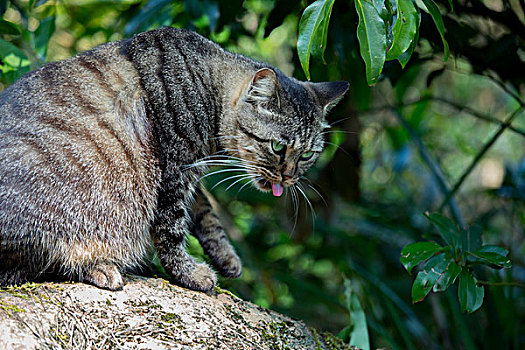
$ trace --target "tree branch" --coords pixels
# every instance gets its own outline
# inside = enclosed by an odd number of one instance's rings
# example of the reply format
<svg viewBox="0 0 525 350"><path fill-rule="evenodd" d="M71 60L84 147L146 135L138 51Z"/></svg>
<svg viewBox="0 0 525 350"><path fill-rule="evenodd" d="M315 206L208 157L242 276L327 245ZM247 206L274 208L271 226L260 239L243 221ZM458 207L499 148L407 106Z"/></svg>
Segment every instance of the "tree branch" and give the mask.
<svg viewBox="0 0 525 350"><path fill-rule="evenodd" d="M493 117L486 115L471 108L467 106L464 106L454 101L449 100L441 97L431 96L425 96L423 98L408 102L399 104L398 107L405 107L419 104L420 103L428 101L431 102L436 102L440 103L445 104L459 111L462 111L478 119L495 124L500 126L506 123L505 122ZM387 105L386 105L368 109L365 113L373 113L377 111L384 110L391 110L393 106ZM508 129L524 137L525 137L525 130L509 125Z"/></svg>
<svg viewBox="0 0 525 350"><path fill-rule="evenodd" d="M518 282L494 282L479 280L477 280L477 285L497 286L505 286L516 287L520 288L525 289L525 284Z"/></svg>
<svg viewBox="0 0 525 350"><path fill-rule="evenodd" d="M430 171L434 177L442 193L446 195L450 192L441 168L434 159L422 141L418 133L417 133L403 116L399 110L391 107L391 109L396 117L406 130L407 130L418 149L420 156L427 165ZM464 223L459 209L453 198L447 197L445 203L449 203L450 210L452 215L459 226L463 227ZM440 211L443 209L441 206Z"/></svg>
<svg viewBox="0 0 525 350"><path fill-rule="evenodd" d="M511 113L511 115L500 126L498 130L475 157L459 179L454 186L447 195L439 207L441 211L448 202L455 194L459 189L465 180L470 174L475 167L481 159L492 146L498 139L502 134L510 125L514 119L524 108L523 106Z"/></svg>

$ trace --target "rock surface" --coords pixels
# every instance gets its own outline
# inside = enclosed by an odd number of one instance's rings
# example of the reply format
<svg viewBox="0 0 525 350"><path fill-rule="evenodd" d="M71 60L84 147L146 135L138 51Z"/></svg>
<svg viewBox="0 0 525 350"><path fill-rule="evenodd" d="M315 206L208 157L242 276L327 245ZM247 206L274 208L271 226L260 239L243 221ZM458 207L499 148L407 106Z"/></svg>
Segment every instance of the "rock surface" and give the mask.
<svg viewBox="0 0 525 350"><path fill-rule="evenodd" d="M301 322L242 300L225 291L218 289L211 295L187 290L170 284L166 280L141 278L128 281L122 291L114 292L79 283L62 283L26 284L22 286L0 289L0 349L351 349L330 334L321 334Z"/></svg>

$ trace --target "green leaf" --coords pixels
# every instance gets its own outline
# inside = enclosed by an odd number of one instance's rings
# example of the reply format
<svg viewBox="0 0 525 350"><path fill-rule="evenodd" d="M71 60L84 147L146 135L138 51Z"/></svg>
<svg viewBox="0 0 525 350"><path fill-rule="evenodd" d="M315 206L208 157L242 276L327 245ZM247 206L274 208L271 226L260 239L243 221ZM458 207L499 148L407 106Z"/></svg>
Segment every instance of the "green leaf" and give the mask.
<svg viewBox="0 0 525 350"><path fill-rule="evenodd" d="M360 44L360 52L366 66L366 72L367 82L369 86L375 85L378 81L385 62L386 40L386 31L384 22L377 10L372 3L367 0L356 0L355 5L359 18L357 33L358 40Z"/></svg>
<svg viewBox="0 0 525 350"><path fill-rule="evenodd" d="M159 18L161 13L167 11L166 8L168 6L173 2L170 0L150 0L145 4L135 16L130 19L124 28L124 36L130 36L138 32L148 29L151 24L154 23L157 18ZM191 2L184 3L186 6L191 5ZM186 10L190 12L191 8ZM181 11L184 9L183 7Z"/></svg>
<svg viewBox="0 0 525 350"><path fill-rule="evenodd" d="M445 30L443 20L441 15L439 9L433 0L422 0L426 8L421 8L430 14L432 18L441 37L443 43L444 49L444 59L445 63L448 59L449 55L449 48L448 43L445 38Z"/></svg>
<svg viewBox="0 0 525 350"><path fill-rule="evenodd" d="M55 23L56 18L54 15L44 19L40 21L40 24L34 34L35 36L35 49L39 56L42 61L45 61L47 53L48 46L49 40L55 31Z"/></svg>
<svg viewBox="0 0 525 350"><path fill-rule="evenodd" d="M411 0L398 0L397 5L397 17L392 31L393 33L393 42L386 55L386 60L392 60L397 58L408 49L414 40L416 35L418 23L418 13Z"/></svg>
<svg viewBox="0 0 525 350"><path fill-rule="evenodd" d="M30 70L30 63L25 54L22 50L10 43L1 39L0 40L0 57L1 61L0 68L2 79L2 81L10 84L17 80L21 76Z"/></svg>
<svg viewBox="0 0 525 350"><path fill-rule="evenodd" d="M469 252L468 261L485 265L489 266L496 269L506 268L510 268L512 265L510 260L507 256L508 252L506 249L496 246L486 245L473 252Z"/></svg>
<svg viewBox="0 0 525 350"><path fill-rule="evenodd" d="M505 256L507 256L509 253L510 252L506 249L502 247L494 245L484 245L475 251L480 252L491 252L495 253Z"/></svg>
<svg viewBox="0 0 525 350"><path fill-rule="evenodd" d="M324 61L324 52L326 47L328 26L330 18L331 11L335 0L317 0L305 9L300 20L299 27L299 33L297 47L298 55L304 72L308 80L310 80L309 66L310 56L312 54L317 57L320 57Z"/></svg>
<svg viewBox="0 0 525 350"><path fill-rule="evenodd" d="M27 59L27 57L23 51L11 43L4 40L0 39L0 58L4 58L10 55L12 55L20 57L24 59Z"/></svg>
<svg viewBox="0 0 525 350"><path fill-rule="evenodd" d="M481 247L482 242L481 238L482 232L480 226L472 226L467 230L460 230L460 233L462 245L462 249L465 251L472 252L476 250Z"/></svg>
<svg viewBox="0 0 525 350"><path fill-rule="evenodd" d="M460 303L462 311L466 311L470 313L475 311L482 305L484 296L484 290L483 286L477 286L476 281L474 277L470 272L463 268L459 276L458 296Z"/></svg>
<svg viewBox="0 0 525 350"><path fill-rule="evenodd" d="M347 303L347 307L350 314L351 327L349 344L363 350L370 350L370 345L368 331L367 327L366 316L357 295L354 291L350 280L344 277L345 295Z"/></svg>
<svg viewBox="0 0 525 350"><path fill-rule="evenodd" d="M352 327L348 326L345 326L337 335L337 337L341 339L346 343L348 343L350 339L350 335Z"/></svg>
<svg viewBox="0 0 525 350"><path fill-rule="evenodd" d="M20 28L17 24L7 21L3 19L0 19L0 34L18 35L22 33L21 32Z"/></svg>
<svg viewBox="0 0 525 350"><path fill-rule="evenodd" d="M442 253L431 258L425 265L423 270L419 272L413 284L412 291L412 299L413 303L423 300L426 296L434 287L447 269L452 260L450 255L446 253Z"/></svg>
<svg viewBox="0 0 525 350"><path fill-rule="evenodd" d="M416 33L408 49L400 55L397 58L403 69L404 69L415 49L419 40L419 29L421 21L421 15L419 9L420 8L416 8L417 12L417 18Z"/></svg>
<svg viewBox="0 0 525 350"><path fill-rule="evenodd" d="M413 268L419 264L419 263L428 259L438 252L439 252L444 248L434 242L417 242L405 246L401 253L401 257L400 260L406 270L410 273Z"/></svg>
<svg viewBox="0 0 525 350"><path fill-rule="evenodd" d="M439 292L447 290L449 286L453 284L461 271L461 267L456 264L456 262L451 259L448 266L443 272L442 276L438 280L434 286L433 289L434 292Z"/></svg>
<svg viewBox="0 0 525 350"><path fill-rule="evenodd" d="M455 252L458 246L459 241L458 238L459 238L457 226L448 218L437 213L433 213L431 214L425 213L425 215L434 225L438 230L441 236L447 245L450 245Z"/></svg>
<svg viewBox="0 0 525 350"><path fill-rule="evenodd" d="M385 4L385 0L376 0L372 2L374 6L377 10L381 18L382 18L385 22L388 17L388 11Z"/></svg>

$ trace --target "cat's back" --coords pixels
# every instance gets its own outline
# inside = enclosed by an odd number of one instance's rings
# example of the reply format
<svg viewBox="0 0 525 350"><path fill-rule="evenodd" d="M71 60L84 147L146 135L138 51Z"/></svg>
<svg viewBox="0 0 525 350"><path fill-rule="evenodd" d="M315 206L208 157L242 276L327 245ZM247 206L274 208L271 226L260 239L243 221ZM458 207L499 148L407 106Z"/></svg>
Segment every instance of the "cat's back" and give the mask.
<svg viewBox="0 0 525 350"><path fill-rule="evenodd" d="M152 147L152 131L146 116L144 97L139 77L132 63L122 53L122 41L103 45L67 60L47 64L27 74L0 94L0 212L1 230L28 228L50 230L45 225L51 221L55 232L108 231L112 225L120 230L139 231L151 217L158 175ZM119 223L110 216L121 214Z"/></svg>
<svg viewBox="0 0 525 350"><path fill-rule="evenodd" d="M65 119L74 115L79 117L91 114L100 114L110 111L115 98L124 87L138 86L139 81L131 63L120 53L122 42L111 42L66 60L48 63L37 69L25 75L0 94L0 106L2 122L12 119L34 119L55 112Z"/></svg>

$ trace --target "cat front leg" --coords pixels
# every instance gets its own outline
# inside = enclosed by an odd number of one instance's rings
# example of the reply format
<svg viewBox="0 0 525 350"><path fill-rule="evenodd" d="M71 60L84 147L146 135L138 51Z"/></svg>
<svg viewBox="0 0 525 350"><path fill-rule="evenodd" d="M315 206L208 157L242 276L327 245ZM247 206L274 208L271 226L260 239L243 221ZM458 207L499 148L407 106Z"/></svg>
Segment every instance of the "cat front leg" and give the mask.
<svg viewBox="0 0 525 350"><path fill-rule="evenodd" d="M152 227L152 235L158 256L165 270L171 277L172 282L176 284L193 290L204 291L210 291L216 284L217 278L213 270L205 263L198 263L186 252L185 247L186 233L188 230L188 222L189 214L187 208L188 197L191 190L180 172L177 176L172 177L178 180L164 183L158 197L158 206L155 221Z"/></svg>
<svg viewBox="0 0 525 350"><path fill-rule="evenodd" d="M195 201L193 207L193 216L194 228L191 232L199 241L204 251L210 258L214 266L222 276L235 278L240 276L242 272L242 265L223 228L218 217L214 211L207 196L207 191L197 187L195 195Z"/></svg>
<svg viewBox="0 0 525 350"><path fill-rule="evenodd" d="M100 288L111 290L122 290L123 284L124 284L123 280L122 275L116 265L112 263L101 262L87 269L83 276L82 281L96 286Z"/></svg>

